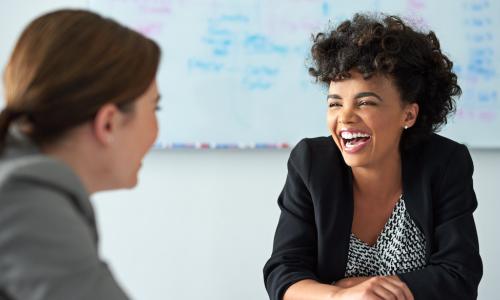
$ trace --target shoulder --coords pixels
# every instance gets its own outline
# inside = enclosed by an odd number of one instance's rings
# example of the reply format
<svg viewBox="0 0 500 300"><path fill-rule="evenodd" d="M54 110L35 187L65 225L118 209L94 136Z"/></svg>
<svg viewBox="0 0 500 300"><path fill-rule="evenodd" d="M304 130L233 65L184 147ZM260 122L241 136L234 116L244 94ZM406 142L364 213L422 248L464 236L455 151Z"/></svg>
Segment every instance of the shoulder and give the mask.
<svg viewBox="0 0 500 300"><path fill-rule="evenodd" d="M71 207L71 194L65 184L69 180L74 176L69 169L60 162L43 155L35 155L33 156L5 161L0 164L0 215L5 217L9 213L21 216L33 213L44 215L48 217Z"/></svg>
<svg viewBox="0 0 500 300"><path fill-rule="evenodd" d="M467 147L463 144L454 141L436 134L433 134L430 138L413 149L403 154L403 162L405 189L412 190L419 186L426 186L430 187L435 201L434 208L441 211L453 211L460 210L458 207L474 209L477 204L472 185L472 177L474 169L472 159ZM452 209L441 209L445 207L456 207Z"/></svg>
<svg viewBox="0 0 500 300"><path fill-rule="evenodd" d="M433 187L443 183L443 178L448 177L453 174L456 177L468 178L472 176L473 168L473 163L468 149L465 145L439 135L433 133L429 138L418 145L406 151L402 152L403 169L407 180L422 180L429 181Z"/></svg>
<svg viewBox="0 0 500 300"><path fill-rule="evenodd" d="M444 137L437 134L432 134L429 138L414 147L402 152L403 164L415 171L420 169L420 172L429 172L444 171L454 164L459 167L463 166L464 167L470 165L472 168L472 161L468 149L465 145Z"/></svg>
<svg viewBox="0 0 500 300"><path fill-rule="evenodd" d="M60 177L58 174L60 169L54 161L46 157L38 155L4 161L0 165L0 195L2 195L0 202L4 205L11 197L15 197L22 195L29 197L30 193L33 196L37 195L39 197L47 193L54 194L55 190L50 187L50 177Z"/></svg>
<svg viewBox="0 0 500 300"><path fill-rule="evenodd" d="M28 157L10 160L0 163L0 228L17 227L18 230L29 230L34 227L42 230L48 226L56 227L66 224L80 232L83 227L86 235L88 226L81 214L88 218L93 218L93 211L87 195L78 179L71 169L59 161L43 155L34 155Z"/></svg>
<svg viewBox="0 0 500 300"><path fill-rule="evenodd" d="M93 253L97 234L83 215L86 211L74 205L81 205L77 200L76 194L66 187L64 182L71 181L73 174L61 162L45 157L38 156L15 161L3 162L0 166L0 250L8 244L10 249L16 249L16 253L8 252L12 255L37 258L44 255L51 256L50 251L70 250L74 253ZM23 245L29 245L24 252L20 251ZM38 247L44 247L43 254Z"/></svg>
<svg viewBox="0 0 500 300"><path fill-rule="evenodd" d="M330 136L323 137L307 138L303 139L295 146L290 155L289 164L296 168L303 176L305 181L308 182L317 180L317 177L324 177L335 176L337 172L343 172L347 167L338 148L333 140Z"/></svg>
<svg viewBox="0 0 500 300"><path fill-rule="evenodd" d="M44 289L53 288L63 278L67 278L72 274L79 274L79 280L84 280L84 274L98 265L97 238L97 233L93 225L86 220L75 206L71 195L57 188L31 181L34 177L24 177L20 171L16 171L4 181L0 189L0 269L4 270L0 276L0 280L4 283L8 281L12 289L24 287L25 292L37 285L43 285Z"/></svg>
<svg viewBox="0 0 500 300"><path fill-rule="evenodd" d="M3 161L0 162L0 193L4 196L8 193L13 193L36 194L40 196L40 193L61 194L75 196L78 198L86 198L87 194L80 180L74 172L66 165L60 161L44 155L39 154Z"/></svg>
<svg viewBox="0 0 500 300"><path fill-rule="evenodd" d="M302 158L315 159L327 155L334 156L338 156L340 153L332 138L329 136L324 137L305 138L300 141L293 149L291 154L291 158Z"/></svg>
<svg viewBox="0 0 500 300"><path fill-rule="evenodd" d="M440 135L436 134L432 134L429 138L423 141L418 145L412 148L407 151L409 155L424 157L429 160L434 161L438 161L447 160L452 154L459 153L468 152L467 147L462 144Z"/></svg>
<svg viewBox="0 0 500 300"><path fill-rule="evenodd" d="M58 181L56 180L68 176L68 168L60 162L45 155L33 155L29 156L0 162L0 185L17 180L32 180L42 182Z"/></svg>

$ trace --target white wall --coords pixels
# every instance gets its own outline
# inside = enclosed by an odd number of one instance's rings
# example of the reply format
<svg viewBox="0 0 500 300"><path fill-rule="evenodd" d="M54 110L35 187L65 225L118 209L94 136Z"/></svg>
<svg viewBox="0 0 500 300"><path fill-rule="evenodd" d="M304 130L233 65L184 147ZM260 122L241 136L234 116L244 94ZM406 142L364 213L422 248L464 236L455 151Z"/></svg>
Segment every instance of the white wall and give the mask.
<svg viewBox="0 0 500 300"><path fill-rule="evenodd" d="M475 219L479 236L480 250L483 259L484 273L479 292L479 299L498 299L500 294L500 228L499 230L500 211L500 151L473 150L471 152L475 167L474 181L474 185L479 204L475 214Z"/></svg>
<svg viewBox="0 0 500 300"><path fill-rule="evenodd" d="M95 197L101 233L102 252L121 282L135 299L160 299L249 300L266 299L261 270L271 250L273 233L279 213L276 203L276 199L282 187L286 174L286 162L289 151L154 151L147 156L141 175L141 182L135 190L99 194ZM500 197L495 189L500 184L500 151L488 151L474 150L472 154L476 167L475 184L479 205L476 215L485 272L480 288L480 299L496 299L500 292L500 248L497 215L500 211ZM2 0L0 15L0 64L3 68L15 40L25 24L35 16L51 9L63 7L85 7L86 0L17 1L13 0Z"/></svg>
<svg viewBox="0 0 500 300"><path fill-rule="evenodd" d="M145 161L138 188L132 191L115 192L98 195L95 200L101 227L103 254L111 263L121 281L137 299L172 299L243 300L266 299L261 270L271 251L272 239L279 214L276 200L285 180L288 151L164 151L158 150L149 154ZM472 154L476 169L474 177L479 206L475 213L484 265L484 276L480 286L480 299L496 299L500 291L500 251L498 221L500 202L497 191L500 172L500 151L473 150Z"/></svg>
<svg viewBox="0 0 500 300"><path fill-rule="evenodd" d="M145 159L139 187L134 190L98 195L95 200L103 241L102 245L103 253L111 263L119 277L136 299L204 299L209 300L266 299L262 276L262 268L271 250L273 235L279 213L276 203L276 198L282 187L286 174L287 151L266 152L238 151L181 151L177 152L155 151Z"/></svg>

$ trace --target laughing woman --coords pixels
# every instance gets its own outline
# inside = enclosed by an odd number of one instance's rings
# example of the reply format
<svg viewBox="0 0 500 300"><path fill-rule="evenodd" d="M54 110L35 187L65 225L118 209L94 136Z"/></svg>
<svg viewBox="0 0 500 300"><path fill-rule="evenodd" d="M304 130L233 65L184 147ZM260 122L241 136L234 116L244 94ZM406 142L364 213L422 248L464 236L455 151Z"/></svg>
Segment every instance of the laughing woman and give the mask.
<svg viewBox="0 0 500 300"><path fill-rule="evenodd" d="M425 33L414 30L398 18L355 15L353 19L344 22L331 32L317 34L312 49L313 66L309 73L328 86L328 102L327 123L332 136L302 140L292 152L288 164L288 174L284 188L278 200L281 213L275 236L272 255L264 268L265 284L272 300L342 299L474 299L483 272L473 214L477 204L472 182L473 165L467 147L435 133L455 108L454 97L461 93L451 62L441 51L438 40L433 32Z"/></svg>

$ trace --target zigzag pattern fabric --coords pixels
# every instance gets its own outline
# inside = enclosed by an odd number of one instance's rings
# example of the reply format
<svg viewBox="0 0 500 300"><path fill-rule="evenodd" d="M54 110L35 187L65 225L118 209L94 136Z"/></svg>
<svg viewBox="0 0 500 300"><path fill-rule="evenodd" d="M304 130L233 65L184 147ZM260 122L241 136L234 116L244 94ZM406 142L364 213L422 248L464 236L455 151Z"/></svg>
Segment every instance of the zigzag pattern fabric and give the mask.
<svg viewBox="0 0 500 300"><path fill-rule="evenodd" d="M372 246L366 244L351 233L347 265L344 277L376 276L383 276L394 275L398 273L405 273L423 268L426 264L425 254L426 248L426 241L424 235L413 221L407 211L404 200L401 196L383 230L377 239L376 243Z"/></svg>

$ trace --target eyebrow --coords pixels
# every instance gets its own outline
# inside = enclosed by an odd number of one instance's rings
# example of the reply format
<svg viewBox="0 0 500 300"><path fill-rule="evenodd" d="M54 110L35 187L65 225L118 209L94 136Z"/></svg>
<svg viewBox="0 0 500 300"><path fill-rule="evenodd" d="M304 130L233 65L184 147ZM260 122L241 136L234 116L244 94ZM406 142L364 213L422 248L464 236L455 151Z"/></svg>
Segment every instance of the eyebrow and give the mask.
<svg viewBox="0 0 500 300"><path fill-rule="evenodd" d="M373 92L361 92L357 94L356 94L354 98L355 99L364 98L362 97L372 96L376 98L380 101L383 101L383 99L377 94ZM330 99L342 99L342 97L340 95L336 94L330 94L327 96L327 100Z"/></svg>
<svg viewBox="0 0 500 300"><path fill-rule="evenodd" d="M160 102L161 98L161 94L158 94L155 100L157 103Z"/></svg>

